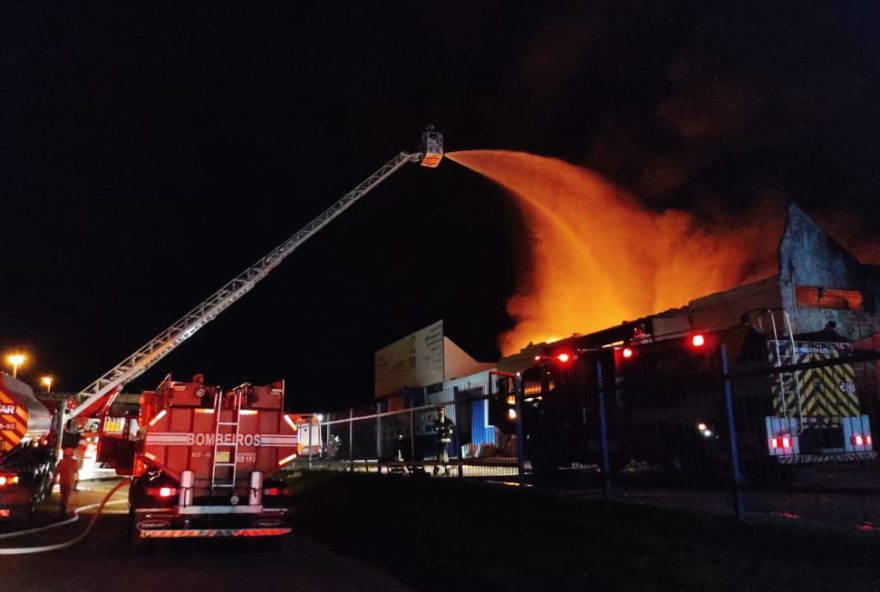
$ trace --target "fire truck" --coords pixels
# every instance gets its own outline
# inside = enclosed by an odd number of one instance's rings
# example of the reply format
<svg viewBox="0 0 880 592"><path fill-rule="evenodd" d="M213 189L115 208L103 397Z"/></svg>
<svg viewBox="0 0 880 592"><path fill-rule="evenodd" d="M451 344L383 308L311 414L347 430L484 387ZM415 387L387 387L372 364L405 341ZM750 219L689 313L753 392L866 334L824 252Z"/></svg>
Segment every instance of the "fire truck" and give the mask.
<svg viewBox="0 0 880 592"><path fill-rule="evenodd" d="M296 423L283 409L283 386L258 387L243 385L226 393L200 382L178 383L166 378L156 391L144 393L138 418L112 415L113 402L123 387L160 362L168 354L244 296L302 244L409 162L436 169L444 156L443 135L430 125L421 135L420 151L399 153L309 223L226 284L185 315L78 393L79 405L63 418L65 422L81 416L102 417L96 462L111 464L119 473L132 475L131 497L133 541L170 536L241 536L282 534L289 531L285 523L287 494L282 482L265 482L266 478L280 466L296 457ZM309 447L321 446L313 437Z"/></svg>
<svg viewBox="0 0 880 592"><path fill-rule="evenodd" d="M747 322L722 331L687 330L656 335L650 327L663 319L647 319L533 348L531 364L522 371L523 425L527 455L536 471L552 470L578 463L602 465L600 393L604 403L604 429L612 471L618 471L632 461L667 468L689 477L721 475L730 456L724 377L728 375L739 456L751 478L758 478L777 466L875 460L870 411L876 392L876 380L862 380L847 358L852 356L852 345L831 334L795 335L761 331ZM512 432L514 398L508 384L495 399L495 421ZM728 360L722 363L721 345Z"/></svg>
<svg viewBox="0 0 880 592"><path fill-rule="evenodd" d="M154 366L178 346L188 339L245 295L299 247L368 193L409 163L419 163L422 167L437 168L444 155L443 135L431 125L421 134L420 151L399 153L301 229L227 283L201 303L115 366L99 377L77 394L79 405L65 416L66 421L81 416L100 416L107 410L123 387Z"/></svg>
<svg viewBox="0 0 880 592"><path fill-rule="evenodd" d="M275 474L297 457L298 429L293 417L284 412L284 383L280 382L265 386L254 386L246 383L227 391L205 383L199 374L190 382L173 381L169 374L156 389L142 393L138 418L105 414L100 434L98 459L115 467L118 474L132 477L129 491L131 536L135 545L146 539L191 537L252 536L279 536L292 531L288 521L290 498L286 482Z"/></svg>
<svg viewBox="0 0 880 592"><path fill-rule="evenodd" d="M0 521L29 518L39 503L51 493L54 479L55 459L52 449L46 445L52 424L52 413L36 399L30 386L4 373L0 373Z"/></svg>

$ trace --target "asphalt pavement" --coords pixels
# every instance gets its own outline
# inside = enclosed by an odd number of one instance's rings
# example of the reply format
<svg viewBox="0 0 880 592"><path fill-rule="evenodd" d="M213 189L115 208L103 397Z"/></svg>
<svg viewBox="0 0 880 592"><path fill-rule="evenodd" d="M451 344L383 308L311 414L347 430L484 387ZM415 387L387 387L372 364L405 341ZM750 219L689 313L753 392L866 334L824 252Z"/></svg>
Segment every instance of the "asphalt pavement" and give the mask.
<svg viewBox="0 0 880 592"><path fill-rule="evenodd" d="M86 539L73 547L45 553L0 557L3 589L11 592L50 591L54 592L119 590L164 591L188 589L252 591L296 590L347 591L401 591L410 589L389 575L368 564L333 554L314 543L296 534L295 520L293 535L265 540L176 540L162 541L145 551L135 551L129 545L127 533L127 504L122 503L109 506ZM46 545L73 539L85 529L91 515L86 513L78 522L49 531L10 539L0 539L0 548ZM74 507L96 503L115 485L114 481L84 482L71 499ZM58 520L57 491L35 517L33 525L44 525ZM126 491L123 486L114 499L126 500Z"/></svg>

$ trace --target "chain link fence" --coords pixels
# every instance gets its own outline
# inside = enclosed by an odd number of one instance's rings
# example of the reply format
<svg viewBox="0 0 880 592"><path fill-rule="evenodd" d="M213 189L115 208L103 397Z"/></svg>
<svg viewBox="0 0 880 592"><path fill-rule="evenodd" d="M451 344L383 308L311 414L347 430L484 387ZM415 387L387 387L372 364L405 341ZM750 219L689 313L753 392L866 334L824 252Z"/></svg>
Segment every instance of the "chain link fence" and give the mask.
<svg viewBox="0 0 880 592"><path fill-rule="evenodd" d="M624 347L570 350L562 358L547 356L519 374L492 372L485 382L454 381L444 388L410 391L370 406L330 414L299 435L304 454L297 460L297 467L497 480L509 483L556 488L579 496L746 517L763 516L845 528L880 529L880 466L873 440L877 417L879 352L874 342L860 346L816 336L809 340L776 339L745 329L724 334L700 334ZM436 424L441 406L455 425L444 463Z"/></svg>

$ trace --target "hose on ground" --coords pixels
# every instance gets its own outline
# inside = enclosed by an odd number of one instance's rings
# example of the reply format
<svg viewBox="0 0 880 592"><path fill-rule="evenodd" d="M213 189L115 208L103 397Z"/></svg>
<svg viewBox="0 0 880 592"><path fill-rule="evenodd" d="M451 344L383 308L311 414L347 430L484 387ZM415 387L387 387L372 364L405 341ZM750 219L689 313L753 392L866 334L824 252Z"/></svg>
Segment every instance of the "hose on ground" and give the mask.
<svg viewBox="0 0 880 592"><path fill-rule="evenodd" d="M75 509L75 516L64 521L43 527L36 528L0 535L4 538L8 538L25 535L52 529L74 522L79 518L80 513L97 507L96 511L84 532L69 541L48 545L30 547L10 548L0 548L0 555L19 555L39 553L63 549L70 547L82 541L90 532L106 505L127 502L126 500L109 501L113 494L123 486L128 484L128 481L124 480L116 484L105 496L100 503L88 505Z"/></svg>

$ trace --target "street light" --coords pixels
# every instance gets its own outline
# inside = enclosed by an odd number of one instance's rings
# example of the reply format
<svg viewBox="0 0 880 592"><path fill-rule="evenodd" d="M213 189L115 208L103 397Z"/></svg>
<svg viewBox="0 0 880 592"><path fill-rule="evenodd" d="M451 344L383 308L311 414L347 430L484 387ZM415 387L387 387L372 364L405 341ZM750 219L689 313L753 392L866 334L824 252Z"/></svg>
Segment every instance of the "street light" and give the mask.
<svg viewBox="0 0 880 592"><path fill-rule="evenodd" d="M47 394L51 393L51 389L53 382L53 377L51 376L43 376L41 379L41 383L46 386L47 390Z"/></svg>
<svg viewBox="0 0 880 592"><path fill-rule="evenodd" d="M17 371L19 366L23 364L26 360L26 356L22 354L18 353L7 356L7 362L13 366L13 378L17 378Z"/></svg>

